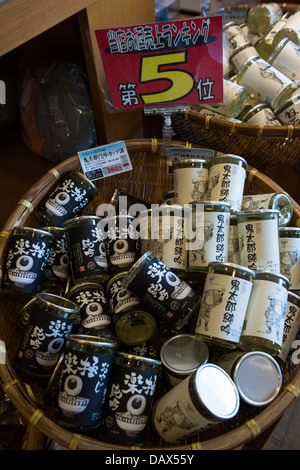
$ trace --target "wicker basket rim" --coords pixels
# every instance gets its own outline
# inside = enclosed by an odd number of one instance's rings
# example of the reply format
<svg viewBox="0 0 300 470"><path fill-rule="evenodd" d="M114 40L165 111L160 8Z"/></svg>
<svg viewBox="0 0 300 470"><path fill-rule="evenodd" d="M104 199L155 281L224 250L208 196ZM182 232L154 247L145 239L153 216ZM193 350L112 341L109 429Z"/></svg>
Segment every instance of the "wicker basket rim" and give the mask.
<svg viewBox="0 0 300 470"><path fill-rule="evenodd" d="M292 139L300 136L300 126L295 126L291 125L281 126L252 125L244 123L240 123L233 121L227 121L227 120L201 114L201 113L191 109L191 110L185 113L185 119L189 120L207 129L221 131L229 135L241 135L260 138L275 138Z"/></svg>
<svg viewBox="0 0 300 470"><path fill-rule="evenodd" d="M71 432L59 426L46 416L34 396L30 387L19 379L9 361L1 361L5 348L5 344L0 338L0 382L3 390L24 419L39 432L65 447L69 449L93 450L129 450L128 446L117 445L99 441L86 436ZM175 449L184 450L223 450L237 448L254 438L277 421L300 394L300 368L293 378L292 382L285 387L272 403L252 420L242 424L235 429L224 434L205 441L184 445L162 447L158 450L171 451ZM0 259L2 258L8 238L7 233L16 225L21 225L26 216L35 208L41 199L40 194L46 187L47 191L56 184L58 177L78 167L79 161L78 156L73 156L56 166L34 184L22 199L28 202L25 206L19 204L9 219L0 235ZM162 146L162 141L155 139L142 139L140 140L129 140L125 141L128 151L146 151L158 154ZM247 177L256 180L262 179L274 183L270 178L254 168L248 165L247 170ZM171 145L185 147L187 143L173 141ZM153 450L153 447L141 447L142 450ZM300 215L300 207L293 201L298 211ZM275 184L276 191L282 189Z"/></svg>

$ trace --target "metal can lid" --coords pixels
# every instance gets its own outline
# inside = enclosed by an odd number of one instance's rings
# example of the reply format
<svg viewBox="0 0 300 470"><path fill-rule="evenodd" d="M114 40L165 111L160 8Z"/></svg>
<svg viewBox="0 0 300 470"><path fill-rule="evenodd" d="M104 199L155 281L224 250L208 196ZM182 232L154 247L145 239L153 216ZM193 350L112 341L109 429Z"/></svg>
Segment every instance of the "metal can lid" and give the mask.
<svg viewBox="0 0 300 470"><path fill-rule="evenodd" d="M247 161L242 157L238 155L232 154L222 154L216 156L210 160L210 165L212 165L225 162L228 163L228 162L242 166L246 169L248 165Z"/></svg>
<svg viewBox="0 0 300 470"><path fill-rule="evenodd" d="M113 361L116 363L119 363L125 365L129 364L133 367L143 368L148 368L149 370L156 369L160 368L161 364L161 361L152 358L141 356L131 354L121 351L116 351Z"/></svg>
<svg viewBox="0 0 300 470"><path fill-rule="evenodd" d="M217 418L225 420L234 417L238 411L240 403L239 394L236 386L228 374L221 368L215 364L207 363L198 368L195 374L195 386L197 395L201 403L207 410L210 414Z"/></svg>
<svg viewBox="0 0 300 470"><path fill-rule="evenodd" d="M298 306L296 307L300 307L300 296L294 292L290 291L288 291L288 300L289 302L294 304Z"/></svg>
<svg viewBox="0 0 300 470"><path fill-rule="evenodd" d="M82 216L76 217L68 220L63 223L63 227L66 229L73 227L73 226L82 225L93 223L96 224L102 220L101 217L94 215L96 216L90 215L86 215Z"/></svg>
<svg viewBox="0 0 300 470"><path fill-rule="evenodd" d="M243 216L247 216L247 218L268 218L269 216L276 215L279 217L280 213L281 212L277 209L260 209L256 210L252 210L238 211L237 214L238 220Z"/></svg>
<svg viewBox="0 0 300 470"><path fill-rule="evenodd" d="M195 336L191 334L179 334L168 339L161 347L160 355L163 365L169 370L177 374L187 375L193 372L201 365L207 362L209 353L208 347L205 343Z"/></svg>
<svg viewBox="0 0 300 470"><path fill-rule="evenodd" d="M289 236L293 235L293 236L298 238L298 237L300 234L300 228L298 227L280 227L278 228L279 236L286 237L284 236Z"/></svg>
<svg viewBox="0 0 300 470"><path fill-rule="evenodd" d="M284 284L286 284L286 288L288 288L290 286L290 282L288 278L282 274L277 272L269 271L263 271L259 270L255 272L255 280L268 280L277 282L279 281L283 281Z"/></svg>
<svg viewBox="0 0 300 470"><path fill-rule="evenodd" d="M199 167L206 166L208 163L208 161L202 158L186 158L188 159L178 160L173 162L173 165L174 169L188 167Z"/></svg>
<svg viewBox="0 0 300 470"><path fill-rule="evenodd" d="M227 272L234 275L237 274L243 275L247 275L251 278L256 276L256 272L248 268L241 265L225 262L213 261L208 263L208 268L220 268L224 270L224 272Z"/></svg>
<svg viewBox="0 0 300 470"><path fill-rule="evenodd" d="M230 212L231 206L231 204L227 202L213 201L208 201L210 200L206 201L192 201L188 204L192 207L195 207L199 205L201 206L202 204L204 207L204 211L207 210L212 210L210 209L216 210L214 211L221 210L226 212Z"/></svg>
<svg viewBox="0 0 300 470"><path fill-rule="evenodd" d="M280 390L282 383L282 374L279 366L275 360L267 353L259 351L255 351L244 354L238 361L233 377L235 383L242 399L247 403L256 406L262 406L268 404L276 397Z"/></svg>
<svg viewBox="0 0 300 470"><path fill-rule="evenodd" d="M100 351L104 349L111 349L115 351L119 347L118 341L111 338L102 337L86 335L76 334L71 334L66 338L66 342L67 346L72 345L77 348L84 351L91 351L95 352Z"/></svg>

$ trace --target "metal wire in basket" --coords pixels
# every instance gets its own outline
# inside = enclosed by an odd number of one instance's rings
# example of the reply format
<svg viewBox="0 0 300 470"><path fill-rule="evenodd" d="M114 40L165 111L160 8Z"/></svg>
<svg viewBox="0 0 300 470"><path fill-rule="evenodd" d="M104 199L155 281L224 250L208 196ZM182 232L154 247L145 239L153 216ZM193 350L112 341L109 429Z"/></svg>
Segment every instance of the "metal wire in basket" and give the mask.
<svg viewBox="0 0 300 470"><path fill-rule="evenodd" d="M53 406L44 400L45 386L40 380L27 380L17 374L14 368L12 360L22 335L23 327L19 313L26 301L15 296L0 295L0 381L3 389L24 420L28 423L30 429L45 436L64 447L69 449L90 450L128 450L128 447L100 441L95 437L71 432L57 425L53 420ZM300 394L300 368L288 357L283 372L283 386L281 392L271 404L265 407L257 408L243 403L236 417L192 436L177 445L168 445L155 436L155 432L150 430L143 449L176 450L226 450L239 448L262 432L267 430L277 421ZM94 214L97 206L101 203L109 201L115 188L124 187L137 196L154 203L160 203L165 192L173 187L173 176L168 174L166 157L160 152L162 141L153 139L125 140L133 167L132 171L94 182L99 190L95 199L85 211L88 214ZM39 226L34 214L41 201L52 189L61 177L76 169L81 169L78 157L74 156L56 166L35 183L24 196L9 218L0 235L0 272L2 272L6 257L6 250L10 232L14 226ZM248 165L245 194L283 192L281 188L268 177L252 167ZM295 227L300 221L300 207L292 200L294 210L292 223ZM181 142L172 142L171 146L184 147L188 144Z"/></svg>

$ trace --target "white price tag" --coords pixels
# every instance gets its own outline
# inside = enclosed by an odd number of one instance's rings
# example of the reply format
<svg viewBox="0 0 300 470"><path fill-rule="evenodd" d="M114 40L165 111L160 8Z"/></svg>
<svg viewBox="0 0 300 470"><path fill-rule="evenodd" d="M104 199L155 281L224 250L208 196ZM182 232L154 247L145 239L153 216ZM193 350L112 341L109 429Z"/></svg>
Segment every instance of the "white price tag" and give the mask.
<svg viewBox="0 0 300 470"><path fill-rule="evenodd" d="M100 179L128 171L132 170L132 166L125 142L121 141L103 146L79 152L78 153L82 169L86 177L91 181Z"/></svg>

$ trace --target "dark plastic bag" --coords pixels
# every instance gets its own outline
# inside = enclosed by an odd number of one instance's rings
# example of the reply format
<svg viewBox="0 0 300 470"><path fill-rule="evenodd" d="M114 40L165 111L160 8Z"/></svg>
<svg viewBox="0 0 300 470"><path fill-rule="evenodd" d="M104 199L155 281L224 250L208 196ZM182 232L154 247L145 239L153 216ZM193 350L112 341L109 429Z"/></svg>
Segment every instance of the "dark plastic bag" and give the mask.
<svg viewBox="0 0 300 470"><path fill-rule="evenodd" d="M31 67L26 70L21 86L20 101L20 109L22 136L25 144L34 152L46 159L55 162L64 160L80 151L97 146L97 140L92 103L86 71L80 60L64 57L53 61L49 67L41 67L33 71Z"/></svg>

